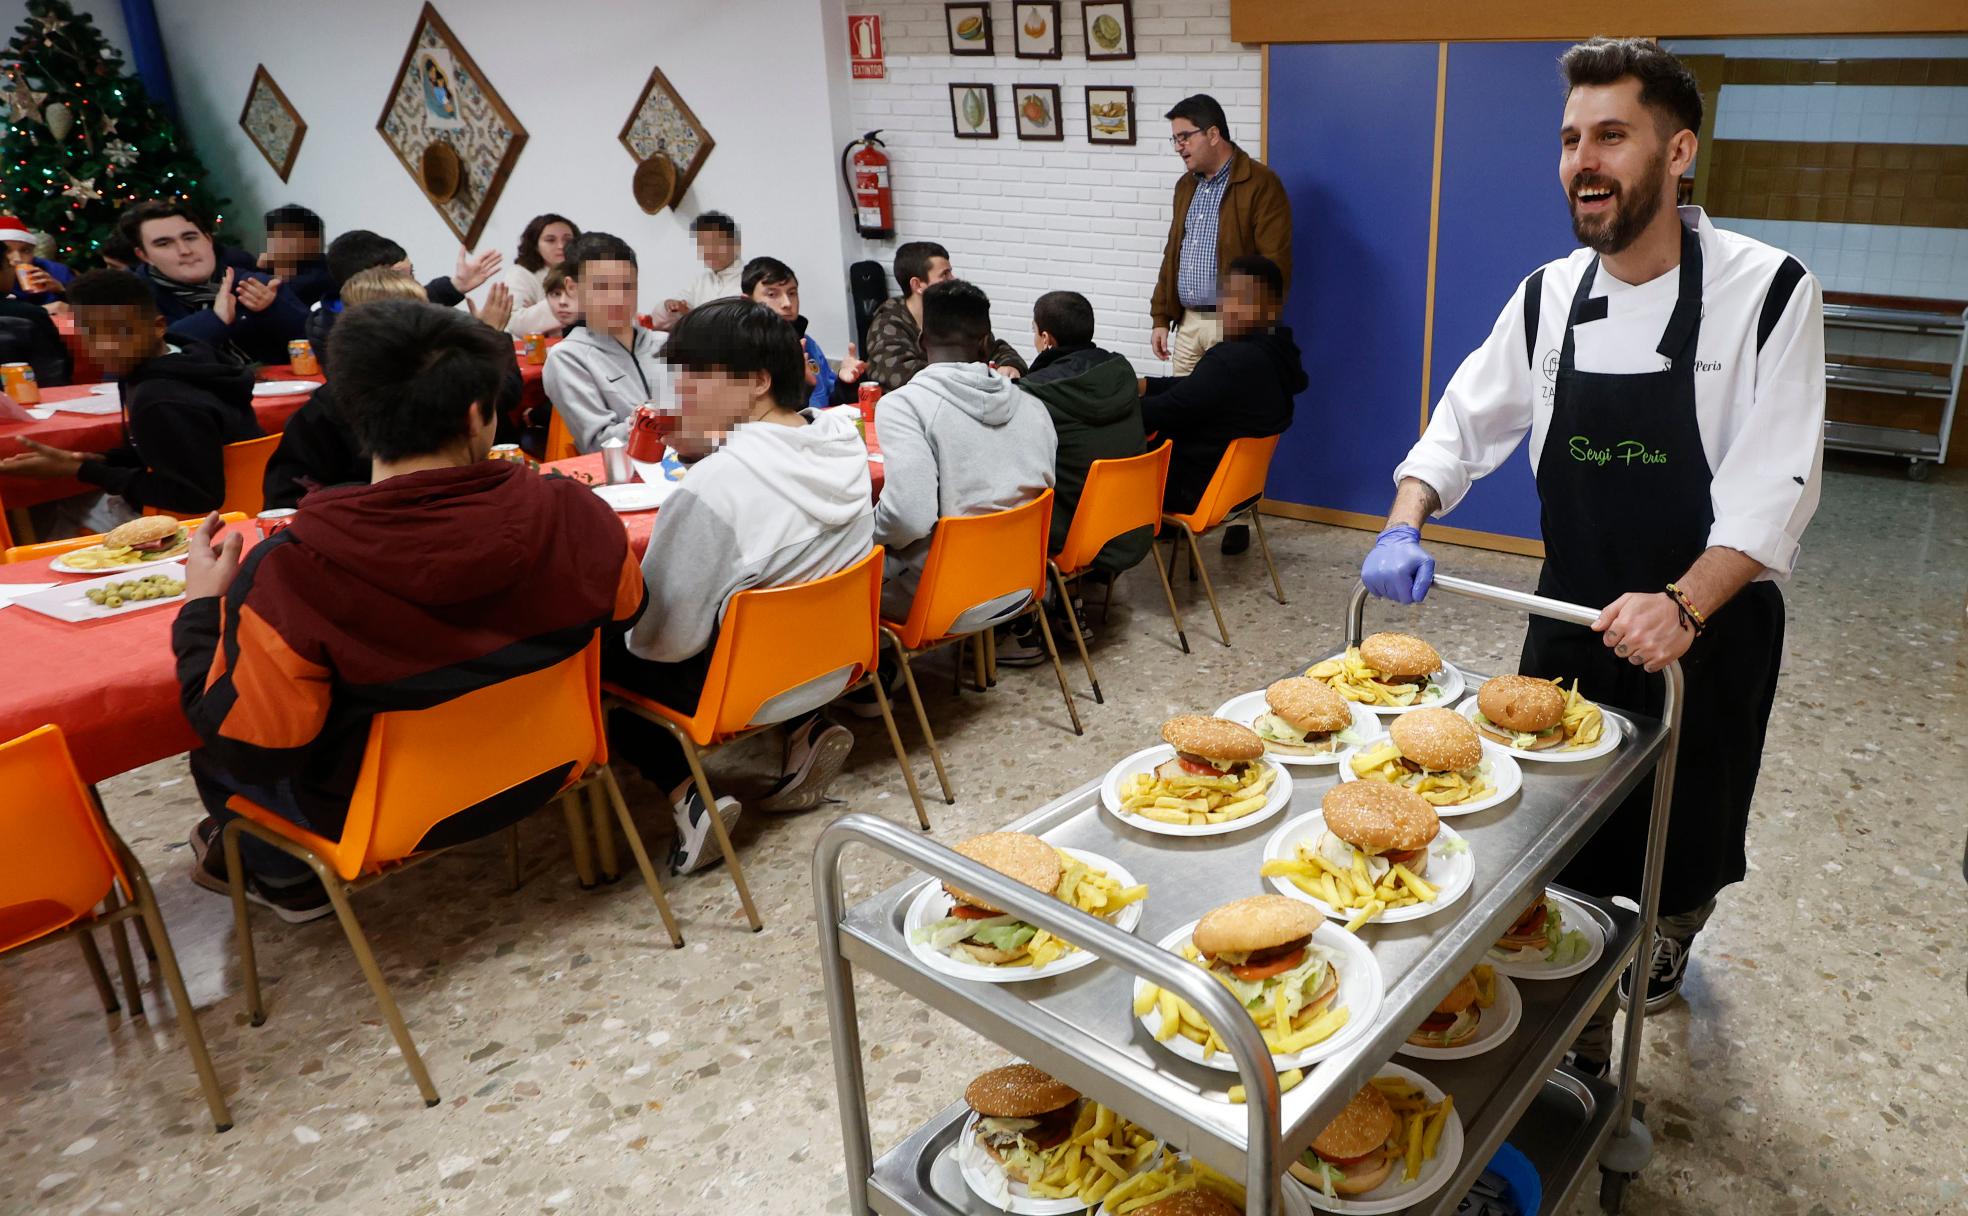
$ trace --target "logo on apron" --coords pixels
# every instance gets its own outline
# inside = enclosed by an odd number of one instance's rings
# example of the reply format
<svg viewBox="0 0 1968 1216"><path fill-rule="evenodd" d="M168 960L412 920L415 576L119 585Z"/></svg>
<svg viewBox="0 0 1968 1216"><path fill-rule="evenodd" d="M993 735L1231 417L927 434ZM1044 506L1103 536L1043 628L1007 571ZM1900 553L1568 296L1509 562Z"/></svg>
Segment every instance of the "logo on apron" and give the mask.
<svg viewBox="0 0 1968 1216"><path fill-rule="evenodd" d="M1616 462L1623 465L1663 465L1669 462L1668 453L1633 439L1622 439L1605 446L1594 447L1590 436L1574 434L1570 438L1567 446L1568 454L1575 461L1601 467Z"/></svg>

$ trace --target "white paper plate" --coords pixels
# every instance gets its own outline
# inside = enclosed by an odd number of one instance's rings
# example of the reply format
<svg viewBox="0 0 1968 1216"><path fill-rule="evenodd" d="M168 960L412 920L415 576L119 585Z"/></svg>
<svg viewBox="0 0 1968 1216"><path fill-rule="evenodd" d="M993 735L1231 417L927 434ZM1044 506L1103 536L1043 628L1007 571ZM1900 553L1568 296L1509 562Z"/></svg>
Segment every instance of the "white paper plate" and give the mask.
<svg viewBox="0 0 1968 1216"><path fill-rule="evenodd" d="M1436 686L1439 691L1436 697L1428 697L1426 693L1413 704L1405 706L1365 706L1369 711L1381 716L1396 716L1414 709L1433 707L1451 707L1462 695L1466 686L1464 676L1454 664L1444 661L1443 678ZM1343 651L1319 661L1344 659Z"/></svg>
<svg viewBox="0 0 1968 1216"><path fill-rule="evenodd" d="M1231 833L1261 823L1284 809L1291 797L1292 781L1288 771L1274 764L1275 777L1267 793L1267 802L1257 810L1241 818L1218 823L1192 826L1164 823L1121 810L1120 788L1123 781L1137 774L1148 772L1175 756L1175 748L1166 744L1160 744L1140 751L1120 761L1108 772L1101 787L1102 803L1106 810L1122 822L1152 833L1174 836L1197 837Z"/></svg>
<svg viewBox="0 0 1968 1216"><path fill-rule="evenodd" d="M1398 1161L1387 1181L1362 1195L1331 1199L1287 1172L1284 1184L1288 1190L1295 1190L1313 1209L1356 1216L1372 1216L1402 1210L1441 1190L1459 1165L1464 1149L1464 1133L1459 1111L1451 1108L1434 1156L1424 1163L1415 1181L1404 1180L1404 1165ZM1445 1092L1420 1073L1392 1062L1382 1065L1376 1076L1397 1076L1421 1088L1430 1103L1442 1101Z"/></svg>
<svg viewBox="0 0 1968 1216"><path fill-rule="evenodd" d="M173 562L182 562L189 550L171 558L152 561L132 560L113 566L82 568L73 567L67 563L68 554L61 555L50 561L49 570L59 573L70 574L102 575L126 571L154 571Z"/></svg>
<svg viewBox="0 0 1968 1216"><path fill-rule="evenodd" d="M654 483L635 481L614 485L599 484L592 487L597 496L619 513L630 513L657 509L676 490L676 483L664 481Z"/></svg>
<svg viewBox="0 0 1968 1216"><path fill-rule="evenodd" d="M1499 973L1523 980L1558 980L1578 975L1591 967L1603 954L1605 947L1603 928L1597 919L1585 908L1555 891L1547 889L1546 896L1560 909L1564 931L1579 930L1587 940L1588 948L1585 954L1567 966L1556 967L1540 959L1521 959L1512 955L1500 954L1493 945L1485 958Z"/></svg>
<svg viewBox="0 0 1968 1216"><path fill-rule="evenodd" d="M111 574L106 576L62 585L14 600L18 606L55 619L75 623L104 619L162 606L174 606L184 601L183 592L171 597L126 602L114 608L97 605L87 598L86 591L115 582L132 581L129 574ZM181 559L153 564L145 569L147 573L162 574L181 580L185 578L185 567Z"/></svg>
<svg viewBox="0 0 1968 1216"><path fill-rule="evenodd" d="M1231 699L1216 709L1214 716L1228 719L1248 726L1269 709L1264 690L1258 690ZM1347 729L1364 741L1374 741L1387 733L1379 717L1359 703L1348 702L1353 724ZM1297 766L1324 766L1336 763L1340 748L1322 755L1302 755L1276 751L1267 741L1265 754L1279 763Z"/></svg>
<svg viewBox="0 0 1968 1216"><path fill-rule="evenodd" d="M1517 762L1504 748L1486 739L1482 743L1484 758L1481 763L1497 791L1488 797L1464 804L1435 807L1439 817L1447 818L1476 813L1501 804L1516 794L1522 786L1522 771ZM1349 749L1341 758L1339 773L1341 781L1359 781L1351 766L1351 760L1358 749Z"/></svg>
<svg viewBox="0 0 1968 1216"><path fill-rule="evenodd" d="M940 882L930 881L922 887L905 912L904 935L914 956L933 970L962 979L994 983L1014 983L1060 975L1098 962L1097 955L1083 949L1071 951L1044 967L1014 966L992 966L960 960L910 939L914 930L947 916L953 903ZM1137 880L1122 865L1103 856L1079 849L1061 848L1066 853L1106 873L1123 886L1134 886ZM1110 923L1124 932L1133 932L1142 916L1146 898L1122 909Z"/></svg>
<svg viewBox="0 0 1968 1216"><path fill-rule="evenodd" d="M253 388L253 396L258 397L283 396L310 393L321 385L313 380L271 380L256 382Z"/></svg>
<svg viewBox="0 0 1968 1216"><path fill-rule="evenodd" d="M654 485L673 484L682 480L687 469L676 457L673 451L666 451L664 461L658 462L630 461L642 483Z"/></svg>
<svg viewBox="0 0 1968 1216"><path fill-rule="evenodd" d="M1372 923L1395 923L1430 916L1456 902L1469 889L1474 875L1473 855L1468 848L1456 853L1445 852L1447 841L1463 839L1444 823L1430 846L1427 871L1420 877L1437 888L1438 896L1434 902L1411 905L1381 913ZM1314 840L1325 828L1322 812L1315 812L1288 821L1268 840L1263 860L1295 858L1297 845ZM1301 890L1286 877L1276 876L1266 879L1277 892L1318 908L1324 915L1345 924L1356 914L1336 907Z"/></svg>
<svg viewBox="0 0 1968 1216"><path fill-rule="evenodd" d="M1610 753L1620 745L1624 734L1624 723L1617 715L1602 708L1602 718L1604 725L1600 742L1589 748L1570 750L1559 748L1536 751L1520 749L1485 738L1486 745L1494 745L1512 757L1547 763L1568 763L1595 759ZM1457 707L1457 711L1473 722L1479 711L1478 698L1472 693Z"/></svg>
<svg viewBox="0 0 1968 1216"><path fill-rule="evenodd" d="M1505 1042L1519 1024L1523 1010L1522 1000L1515 985L1506 973L1498 969L1495 974L1497 989L1496 999L1490 1008L1482 1011L1477 1032L1468 1042L1453 1047L1422 1047L1404 1041L1397 1049L1399 1054L1430 1060L1453 1060L1484 1054Z"/></svg>
<svg viewBox="0 0 1968 1216"><path fill-rule="evenodd" d="M973 1128L979 1116L973 1111L965 1120L958 1136L943 1154L958 1172L966 1188L976 1197L996 1209L1022 1216L1057 1216L1090 1210L1086 1201L1073 1198L1049 1199L1032 1197L1026 1184L1008 1179L976 1141ZM1136 1173L1155 1168L1162 1158L1162 1150L1158 1150Z"/></svg>
<svg viewBox="0 0 1968 1216"><path fill-rule="evenodd" d="M1273 1064L1280 1073L1334 1055L1371 1029L1377 1017L1384 994L1382 974L1367 944L1335 924L1324 922L1314 931L1313 940L1338 958L1334 966L1339 987L1331 1008L1345 1007L1350 1011L1347 1023L1325 1041L1291 1055L1272 1054ZM1217 1051L1206 1060L1201 1045L1177 1033L1159 1045L1184 1059L1233 1074L1237 1070L1229 1051ZM1192 921L1160 940L1159 947L1177 954L1189 942L1197 921ZM1161 1024L1159 1006L1153 1006L1136 1020L1153 1036ZM1139 995L1148 982L1137 978L1131 988L1131 997Z"/></svg>

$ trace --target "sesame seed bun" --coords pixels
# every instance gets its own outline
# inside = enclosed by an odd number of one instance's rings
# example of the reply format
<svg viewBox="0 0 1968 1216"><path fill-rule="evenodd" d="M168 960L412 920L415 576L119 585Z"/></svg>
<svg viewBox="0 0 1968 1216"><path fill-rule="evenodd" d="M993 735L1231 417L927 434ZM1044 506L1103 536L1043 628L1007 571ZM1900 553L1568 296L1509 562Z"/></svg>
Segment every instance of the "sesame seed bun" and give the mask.
<svg viewBox="0 0 1968 1216"><path fill-rule="evenodd" d="M1213 1191L1198 1187L1190 1190L1180 1191L1135 1210L1133 1216L1241 1216L1241 1209Z"/></svg>
<svg viewBox="0 0 1968 1216"><path fill-rule="evenodd" d="M1369 666L1389 677L1417 677L1429 675L1442 669L1442 659L1435 649L1423 640L1408 634L1383 632L1367 636L1359 647L1361 659Z"/></svg>
<svg viewBox="0 0 1968 1216"><path fill-rule="evenodd" d="M1558 725L1563 717L1566 701L1565 694L1550 681L1514 674L1495 677L1485 682L1478 694L1478 707L1485 718L1511 732L1537 733Z"/></svg>
<svg viewBox="0 0 1968 1216"><path fill-rule="evenodd" d="M103 537L102 545L109 548L135 547L156 542L176 536L182 532L183 526L177 519L167 516L146 516L131 521L113 529Z"/></svg>
<svg viewBox="0 0 1968 1216"><path fill-rule="evenodd" d="M991 1070L977 1076L965 1090L965 1102L982 1116L999 1118L1031 1118L1055 1111L1079 1099L1080 1093L1030 1064L1020 1063Z"/></svg>
<svg viewBox="0 0 1968 1216"><path fill-rule="evenodd" d="M1427 708L1406 713L1394 719L1388 730L1392 740L1403 756L1432 771L1454 772L1473 768L1481 762L1483 756L1481 738L1473 724L1457 712L1444 708Z"/></svg>
<svg viewBox="0 0 1968 1216"><path fill-rule="evenodd" d="M1029 887L1049 895L1055 893L1063 873L1063 868L1056 850L1048 843L1034 835L1012 832L994 832L970 838L956 845L955 851ZM952 898L990 912L1002 914L1005 910L946 883L945 888Z"/></svg>
<svg viewBox="0 0 1968 1216"><path fill-rule="evenodd" d="M1325 733L1341 730L1350 725L1352 720L1349 702L1323 681L1302 677L1292 677L1272 683L1266 690L1266 702L1269 709L1297 729L1309 733Z"/></svg>
<svg viewBox="0 0 1968 1216"><path fill-rule="evenodd" d="M1327 828L1340 839L1370 853L1411 851L1425 847L1438 835L1440 823L1437 812L1425 799L1405 788L1382 781L1341 782L1328 790L1322 801L1322 812Z"/></svg>
<svg viewBox="0 0 1968 1216"><path fill-rule="evenodd" d="M1162 727L1162 739L1179 751L1223 762L1247 762L1260 758L1264 752L1264 741L1249 727L1227 719L1200 715L1181 715L1167 720Z"/></svg>
<svg viewBox="0 0 1968 1216"><path fill-rule="evenodd" d="M1345 1160L1362 1156L1384 1145L1397 1126L1395 1116L1384 1095L1371 1083L1360 1089L1341 1113L1316 1136L1311 1146L1316 1153L1330 1160Z"/></svg>
<svg viewBox="0 0 1968 1216"><path fill-rule="evenodd" d="M1478 985L1472 973L1465 975L1462 979L1443 999L1436 1008L1435 1012L1439 1014L1452 1015L1460 1012L1475 1003L1479 995Z"/></svg>
<svg viewBox="0 0 1968 1216"><path fill-rule="evenodd" d="M1201 918L1192 934L1192 941L1199 951L1212 956L1226 952L1247 953L1270 949L1311 935L1324 920L1322 914L1309 904L1277 894L1266 894L1244 898L1215 908Z"/></svg>

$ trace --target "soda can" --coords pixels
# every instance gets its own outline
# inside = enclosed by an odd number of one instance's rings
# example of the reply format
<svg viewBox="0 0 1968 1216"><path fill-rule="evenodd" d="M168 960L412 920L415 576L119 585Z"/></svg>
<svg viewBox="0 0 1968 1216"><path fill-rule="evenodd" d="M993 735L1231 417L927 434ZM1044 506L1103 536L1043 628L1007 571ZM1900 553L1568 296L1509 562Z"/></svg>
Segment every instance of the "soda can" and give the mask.
<svg viewBox="0 0 1968 1216"><path fill-rule="evenodd" d="M311 348L310 342L305 339L295 339L288 342L291 374L302 376L311 376L320 374L320 366Z"/></svg>
<svg viewBox="0 0 1968 1216"><path fill-rule="evenodd" d="M255 526L262 539L269 538L291 526L298 513L294 508L262 510L255 518Z"/></svg>
<svg viewBox="0 0 1968 1216"><path fill-rule="evenodd" d="M14 362L0 365L0 386L4 386L4 391L19 404L24 406L37 404L40 400L37 381L32 366L25 362Z"/></svg>
<svg viewBox="0 0 1968 1216"><path fill-rule="evenodd" d="M541 333L529 333L524 336L523 343L523 355L528 364L539 365L545 362L547 349L545 335Z"/></svg>
<svg viewBox="0 0 1968 1216"><path fill-rule="evenodd" d="M635 474L630 461L626 442L620 439L607 439L600 445L603 461L606 484L613 485L625 484L633 480Z"/></svg>
<svg viewBox="0 0 1968 1216"><path fill-rule="evenodd" d="M882 395L882 390L878 384L864 381L859 385L857 401L858 407L863 418L869 421L873 420L876 404Z"/></svg>
<svg viewBox="0 0 1968 1216"><path fill-rule="evenodd" d="M524 466L531 464L527 457L518 444L495 444L487 455L490 460L514 463Z"/></svg>
<svg viewBox="0 0 1968 1216"><path fill-rule="evenodd" d="M627 456L635 462L653 464L661 461L667 449L667 438L676 419L675 415L666 413L653 404L645 403L637 408L632 418L626 449Z"/></svg>

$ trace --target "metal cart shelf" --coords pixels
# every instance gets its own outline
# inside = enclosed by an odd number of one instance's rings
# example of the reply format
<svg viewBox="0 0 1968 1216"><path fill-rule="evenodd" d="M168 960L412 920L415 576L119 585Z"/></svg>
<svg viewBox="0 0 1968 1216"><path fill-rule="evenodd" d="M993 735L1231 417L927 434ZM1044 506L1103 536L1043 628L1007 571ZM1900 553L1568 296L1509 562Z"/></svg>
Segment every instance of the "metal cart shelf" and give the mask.
<svg viewBox="0 0 1968 1216"><path fill-rule="evenodd" d="M858 965L1150 1129L1171 1145L1247 1182L1251 1213L1274 1212L1284 1169L1378 1068L1650 770L1670 778L1681 674L1676 664L1666 670L1668 723L1625 717L1627 739L1607 758L1563 766L1526 764L1522 791L1506 805L1455 820L1476 861L1474 882L1452 913L1362 929L1383 973L1386 1000L1373 1024L1351 1047L1307 1069L1302 1083L1282 1096L1263 1040L1225 988L1153 942L1220 902L1264 889L1258 875L1265 840L1290 818L1314 810L1336 776L1298 768L1290 808L1244 831L1200 839L1158 836L1123 823L1100 806L1099 781L1090 782L1008 826L1117 860L1151 888L1142 921L1132 935L1052 901L887 820L856 813L828 826L815 850L814 885L852 1211L917 1216L995 1211L934 1176L936 1159L961 1125L962 1103L947 1109L876 1162L870 1145L851 967ZM1524 1017L1507 1047L1459 1062L1409 1061L1454 1094L1465 1125L1465 1155L1446 1186L1412 1212L1449 1213L1518 1121L1531 1117L1554 1194L1574 1192L1615 1133L1625 1133L1627 1174L1646 1160L1646 1131L1629 1118L1641 1019L1633 1019L1622 1053L1623 1089L1554 1070L1579 1028L1650 942L1666 823L1665 797L1656 796L1641 913L1580 896L1604 930L1608 946L1592 968L1568 981L1523 981ZM952 881L1089 950L1103 962L1062 976L1010 985L976 984L928 969L912 954L901 928L907 907L925 881ZM1218 1027L1239 1070L1235 1075L1182 1061L1153 1040L1131 1016L1133 975L1175 991ZM849 846L870 847L910 863L925 874L845 908L839 861ZM1438 589L1584 624L1597 612L1441 575ZM1347 631L1349 643L1361 634L1364 588L1354 598ZM1252 1096L1245 1106L1227 1102L1232 1080ZM1571 1098L1541 1101L1554 1084Z"/></svg>
<svg viewBox="0 0 1968 1216"><path fill-rule="evenodd" d="M1926 477L1930 465L1945 463L1968 347L1968 313L1884 308L1827 302L1823 307L1825 328L1906 334L1939 339L1956 338L1951 370L1946 374L1907 368L1885 367L1827 357L1825 372L1827 386L1883 396L1935 400L1941 403L1937 426L1933 430L1826 420L1824 427L1825 447L1908 458L1910 475L1918 479Z"/></svg>

